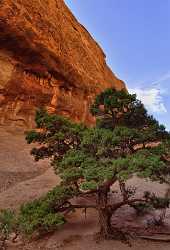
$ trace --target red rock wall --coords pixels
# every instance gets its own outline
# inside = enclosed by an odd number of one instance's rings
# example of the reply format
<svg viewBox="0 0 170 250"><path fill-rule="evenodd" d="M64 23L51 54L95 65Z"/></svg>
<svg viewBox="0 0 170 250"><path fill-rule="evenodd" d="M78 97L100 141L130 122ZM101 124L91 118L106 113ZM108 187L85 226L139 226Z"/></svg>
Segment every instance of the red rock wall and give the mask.
<svg viewBox="0 0 170 250"><path fill-rule="evenodd" d="M34 125L34 112L37 107L46 106L49 111L58 113L70 117L76 121L81 121L88 124L93 123L93 119L89 113L89 105L96 94L102 90L109 87L114 87L118 89L125 88L124 83L115 76L106 64L104 53L88 32L75 18L62 0L1 0L0 3L0 124L12 124L26 127L30 127Z"/></svg>

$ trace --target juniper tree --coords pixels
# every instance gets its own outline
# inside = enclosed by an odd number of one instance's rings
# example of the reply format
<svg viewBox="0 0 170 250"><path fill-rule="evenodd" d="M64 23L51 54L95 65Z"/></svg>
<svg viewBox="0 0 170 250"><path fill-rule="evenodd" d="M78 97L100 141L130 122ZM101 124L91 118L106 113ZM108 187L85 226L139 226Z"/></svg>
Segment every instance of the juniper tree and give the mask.
<svg viewBox="0 0 170 250"><path fill-rule="evenodd" d="M113 89L109 89L97 96L91 108L92 114L99 116L100 121L98 126L91 128L86 127L81 124L76 124L63 117L55 115L50 115L44 110L38 111L36 116L37 130L29 132L26 139L28 143L32 143L36 142L40 145L32 149L31 153L37 162L39 159L49 158L56 174L60 176L62 183L51 192L43 200L50 208L50 213L64 216L76 209L81 208L93 208L97 210L100 226L100 233L104 238L115 237L116 231L111 224L111 219L116 210L126 205L136 207L146 204L156 209L169 206L169 200L158 197L148 192L142 195L141 198L135 198L135 192L126 186L126 181L136 175L141 178L145 178L162 183L167 181L167 176L170 172L168 164L168 160L170 145L169 133L153 117L149 116L146 110L141 102L137 100L135 95L131 95L124 91L117 92ZM85 197L90 194L94 195L91 204L78 204L71 198L84 196ZM117 201L109 197L116 183L118 183L121 191L121 201ZM29 215L27 221L31 222L34 210ZM64 190L58 195L57 189ZM36 224L40 226L40 222Z"/></svg>

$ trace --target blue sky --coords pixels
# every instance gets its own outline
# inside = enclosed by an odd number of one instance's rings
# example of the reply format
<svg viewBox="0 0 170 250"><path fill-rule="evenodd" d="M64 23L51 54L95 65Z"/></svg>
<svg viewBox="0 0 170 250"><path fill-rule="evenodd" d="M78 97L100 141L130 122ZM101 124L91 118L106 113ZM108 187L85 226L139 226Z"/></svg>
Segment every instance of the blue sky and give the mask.
<svg viewBox="0 0 170 250"><path fill-rule="evenodd" d="M124 80L130 92L136 92L139 98L144 102L150 113L151 113L170 130L170 45L170 0L65 0L66 3L80 22L84 25L103 49L107 57L107 62L113 71L120 79Z"/></svg>

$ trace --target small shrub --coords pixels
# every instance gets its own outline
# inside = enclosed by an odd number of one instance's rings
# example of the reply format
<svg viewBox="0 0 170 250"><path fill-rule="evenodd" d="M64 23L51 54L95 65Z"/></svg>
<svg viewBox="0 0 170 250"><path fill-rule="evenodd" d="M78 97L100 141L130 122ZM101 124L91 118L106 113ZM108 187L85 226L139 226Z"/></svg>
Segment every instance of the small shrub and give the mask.
<svg viewBox="0 0 170 250"><path fill-rule="evenodd" d="M11 232L16 230L17 228L17 223L15 215L13 211L9 210L1 210L0 213L0 232L6 237L8 237Z"/></svg>
<svg viewBox="0 0 170 250"><path fill-rule="evenodd" d="M152 208L150 205L151 204L145 203L140 202L138 203L132 205L132 206L136 211L137 215L143 215L149 212Z"/></svg>
<svg viewBox="0 0 170 250"><path fill-rule="evenodd" d="M26 234L29 235L33 234L36 231L48 232L58 228L61 225L65 223L65 219L64 218L61 214L57 213L49 206L49 202L44 199L40 199L26 204L21 207L20 213L18 218L18 222L20 230L21 231Z"/></svg>

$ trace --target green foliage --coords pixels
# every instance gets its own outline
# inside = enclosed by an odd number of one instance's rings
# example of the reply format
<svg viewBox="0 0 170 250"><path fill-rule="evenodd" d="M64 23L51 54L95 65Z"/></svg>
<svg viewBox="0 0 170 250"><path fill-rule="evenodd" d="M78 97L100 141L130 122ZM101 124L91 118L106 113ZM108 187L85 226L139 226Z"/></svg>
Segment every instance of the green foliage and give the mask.
<svg viewBox="0 0 170 250"><path fill-rule="evenodd" d="M155 193L151 193L148 191L144 193L144 197L146 200L147 201L139 202L138 202L132 205L132 207L136 209L137 213L137 214L142 215L150 211L150 210L157 209L164 209L169 208L170 204L170 198L163 197L159 197L154 194Z"/></svg>
<svg viewBox="0 0 170 250"><path fill-rule="evenodd" d="M71 198L75 196L76 194L76 190L69 186L60 185L58 186L57 186L47 193L47 194L44 200L47 202L50 207L54 207L55 205L55 208L58 207L66 201Z"/></svg>
<svg viewBox="0 0 170 250"><path fill-rule="evenodd" d="M63 208L67 204L67 200L68 200L75 196L77 191L70 187L69 186L65 187L61 185L60 186L56 186L53 190L49 191L45 196L41 198L25 204L21 206L19 213L20 214L16 214L10 210L2 210L0 213L0 232L4 234L7 238L11 232L16 231L21 232L27 235L31 235L35 232L43 233L41 232L49 232L53 231L62 225L66 222L64 215L61 213Z"/></svg>
<svg viewBox="0 0 170 250"><path fill-rule="evenodd" d="M137 203L132 205L132 207L137 211L135 212L139 215L143 215L146 214L150 211L152 210L152 205L151 207L150 203L143 202L139 202Z"/></svg>
<svg viewBox="0 0 170 250"><path fill-rule="evenodd" d="M40 141L39 136L40 134L39 133L33 130L28 132L30 133L28 135L27 133L26 139L28 144L31 144L32 142L39 141L40 143L41 139Z"/></svg>
<svg viewBox="0 0 170 250"><path fill-rule="evenodd" d="M87 181L81 184L80 188L83 190L95 190L97 187L97 183L96 182L92 180L93 181Z"/></svg>
<svg viewBox="0 0 170 250"><path fill-rule="evenodd" d="M41 231L39 232L45 231L49 231L53 230L57 228L61 225L65 223L65 219L64 219L63 215L54 212L49 205L49 203L44 200L39 199L41 200L36 200L27 204L23 205L21 208L20 214L18 220L19 227L21 231L28 235L31 234L36 231Z"/></svg>
<svg viewBox="0 0 170 250"><path fill-rule="evenodd" d="M6 209L8 210L1 210L0 213L0 232L7 237L8 237L10 233L14 230L16 230L17 226L16 218L14 212L10 210Z"/></svg>
<svg viewBox="0 0 170 250"><path fill-rule="evenodd" d="M32 149L31 153L37 161L46 158L50 158L56 174L60 175L61 181L61 186L58 186L41 199L25 205L22 207L19 221L24 231L31 233L36 230L44 230L48 231L64 223L65 219L63 215L63 211L72 211L71 199L75 197L90 191L96 192L97 195L103 191L105 197L103 206L107 208L107 194L114 183L118 181L120 186L135 175L153 181L165 182L170 173L168 158L170 154L170 136L163 126L158 123L153 117L149 115L141 102L136 99L136 95L130 95L125 90L117 91L113 89L108 89L97 96L91 108L91 112L98 118L97 126L93 128L88 128L81 124L75 124L65 118L55 115L50 115L44 110L37 111L36 122L39 129L28 133L26 138L28 143L38 142L39 146ZM148 195L140 202L133 204L133 207L140 212L151 207L157 209L169 206L169 200L162 199L152 195ZM135 195L135 191L130 189L126 189L123 184L122 194L123 204L129 204L128 200ZM96 208L99 209L100 205L96 203Z"/></svg>
<svg viewBox="0 0 170 250"><path fill-rule="evenodd" d="M48 231L52 231L56 229L65 223L65 219L63 215L57 211L59 210L59 209L64 203L66 201L73 196L74 192L75 191L68 187L58 186L51 190L53 191L48 192L46 196L42 198L25 204L21 207L20 212L18 219L18 222L20 230L26 234L31 234L36 231L41 231L39 232Z"/></svg>
<svg viewBox="0 0 170 250"><path fill-rule="evenodd" d="M159 136L161 139L168 136L164 126L159 124L157 120L152 117L154 116L149 115L143 104L138 100L134 94L129 94L126 90L117 91L114 89L108 89L98 95L97 95L95 100L91 107L91 114L97 117L97 126L100 128L114 129L117 126L124 126L130 128L142 129L144 133L145 138L152 140ZM148 137L150 134L150 138Z"/></svg>
<svg viewBox="0 0 170 250"><path fill-rule="evenodd" d="M117 91L114 89L107 89L96 97L95 101L91 108L91 113L94 115L100 114L101 112L100 106L103 105L104 113L108 114L112 114L113 109L116 113L120 112L124 112L124 108L128 107L132 103L136 100L136 95L132 95L128 94L125 90Z"/></svg>
<svg viewBox="0 0 170 250"><path fill-rule="evenodd" d="M33 143L38 142L40 145L40 147L34 148L32 149L31 153L35 158L36 161L46 158L53 158L54 162L57 159L61 158L66 152L72 148L77 148L80 142L82 134L85 129L85 125L77 124L73 123L67 119L60 116L54 115L50 115L44 110L38 110L36 114L36 120L37 126L39 129L39 131L34 130L27 133L26 139L28 143Z"/></svg>
<svg viewBox="0 0 170 250"><path fill-rule="evenodd" d="M111 161L104 159L102 160L104 161L98 160L89 153L82 150L83 151L70 150L60 162L59 161L55 167L58 169L58 172L62 178L65 183L73 184L75 181L79 181L80 178L81 180L81 188L83 185L83 187L91 184L92 183L96 186L101 183L110 176L111 179L113 172L111 165ZM109 166L110 163L110 168Z"/></svg>
<svg viewBox="0 0 170 250"><path fill-rule="evenodd" d="M38 110L37 110L36 114L35 121L37 125L37 128L42 128L44 127L50 129L56 120L56 116L54 115L49 116L45 109L43 108Z"/></svg>
<svg viewBox="0 0 170 250"><path fill-rule="evenodd" d="M150 202L150 206L151 206L155 209L160 209L169 208L170 204L170 198L164 197L160 197L156 196L153 192L152 195L150 192L146 192L145 194L145 198L146 196L149 204Z"/></svg>
<svg viewBox="0 0 170 250"><path fill-rule="evenodd" d="M103 112L108 114L115 115L120 112L125 118L128 112L134 114L133 110L140 107L145 123L142 127L134 126L135 128L127 127L124 121L124 126L117 124L114 129L100 128L87 128L81 125L74 124L65 118L55 115L50 115L43 110L37 112L36 123L41 130L40 132L32 131L28 133L27 138L28 143L33 142L37 142L43 146L33 149L31 153L35 156L35 161L46 157L51 158L56 174L59 174L64 184L74 186L77 182L81 188L93 186L98 187L107 180L114 178L122 180L126 180L130 178L135 174L140 177L162 182L165 179L162 177L169 173L169 168L161 156L169 153L164 145L165 143L169 142L169 135L163 126L160 126L156 120L148 115L144 107L141 107L142 104L137 100L135 95L131 95L122 90L117 92L113 89L109 89L97 96L95 102L92 107L93 113L100 112L101 105L104 105ZM161 139L159 144L153 148L145 145L151 142L156 142ZM119 120L124 119L124 117Z"/></svg>
<svg viewBox="0 0 170 250"><path fill-rule="evenodd" d="M134 109L139 105L135 95L128 94L125 90L117 91L114 89L108 89L98 95L95 100L91 107L91 114L98 117L98 123L99 127L101 127L113 129L116 125L120 124L122 119L122 115L126 114L127 117L127 113L131 114L133 109Z"/></svg>

